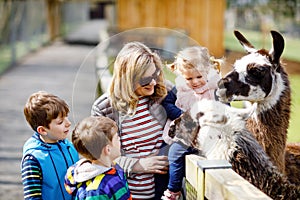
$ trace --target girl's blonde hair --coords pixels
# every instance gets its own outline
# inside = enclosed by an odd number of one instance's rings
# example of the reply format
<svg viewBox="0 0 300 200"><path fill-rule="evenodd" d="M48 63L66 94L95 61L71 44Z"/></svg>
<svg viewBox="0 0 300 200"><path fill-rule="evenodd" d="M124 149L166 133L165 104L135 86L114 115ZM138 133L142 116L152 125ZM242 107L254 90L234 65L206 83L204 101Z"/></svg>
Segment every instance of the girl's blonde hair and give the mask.
<svg viewBox="0 0 300 200"><path fill-rule="evenodd" d="M155 53L151 51L149 47L139 42L130 42L125 45L118 54L114 63L114 71L110 87L109 94L111 98L111 101L113 108L125 114L134 115L139 99L138 95L135 94L135 87L138 82L142 77L151 64L154 64L157 69L162 70L162 63L160 57ZM156 102L164 97L167 93L164 81L163 73L160 74L156 82L157 82L154 93L149 97L151 102Z"/></svg>
<svg viewBox="0 0 300 200"><path fill-rule="evenodd" d="M181 74L186 70L189 69L195 69L199 70L200 73L206 76L211 68L215 68L218 72L220 72L220 68L223 61L222 59L215 59L214 57L210 56L207 48L199 46L194 46L192 47L188 47L179 52L176 57L174 63L173 63L167 66L173 71L173 72Z"/></svg>

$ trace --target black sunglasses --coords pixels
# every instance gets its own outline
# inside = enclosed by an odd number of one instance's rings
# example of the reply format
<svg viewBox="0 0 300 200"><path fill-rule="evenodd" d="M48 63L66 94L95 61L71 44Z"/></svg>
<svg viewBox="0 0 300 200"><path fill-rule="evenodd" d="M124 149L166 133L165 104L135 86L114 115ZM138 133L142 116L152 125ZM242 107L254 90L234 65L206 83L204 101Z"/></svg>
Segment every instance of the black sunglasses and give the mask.
<svg viewBox="0 0 300 200"><path fill-rule="evenodd" d="M150 84L152 81L153 80L157 81L158 78L160 74L161 70L157 68L155 72L150 76L146 77L142 77L139 81L139 84L143 87L144 87Z"/></svg>

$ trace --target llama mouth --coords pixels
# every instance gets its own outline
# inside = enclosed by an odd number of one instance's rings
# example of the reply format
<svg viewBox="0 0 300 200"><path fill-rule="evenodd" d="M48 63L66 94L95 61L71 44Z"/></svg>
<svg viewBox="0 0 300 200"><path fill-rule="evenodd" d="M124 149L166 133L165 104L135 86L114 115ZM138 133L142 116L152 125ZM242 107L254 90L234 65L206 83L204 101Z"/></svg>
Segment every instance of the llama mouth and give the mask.
<svg viewBox="0 0 300 200"><path fill-rule="evenodd" d="M235 97L233 96L228 97L226 96L218 96L217 94L219 101L220 101L224 103L229 103L235 100Z"/></svg>
<svg viewBox="0 0 300 200"><path fill-rule="evenodd" d="M216 95L219 100L220 101L224 103L231 103L229 102L233 101L233 96L231 95L232 96L227 96L226 93L227 90L223 88L221 90L220 88L216 90Z"/></svg>
<svg viewBox="0 0 300 200"><path fill-rule="evenodd" d="M233 96L229 96L231 97L227 97L227 103L231 102L235 100L235 97Z"/></svg>

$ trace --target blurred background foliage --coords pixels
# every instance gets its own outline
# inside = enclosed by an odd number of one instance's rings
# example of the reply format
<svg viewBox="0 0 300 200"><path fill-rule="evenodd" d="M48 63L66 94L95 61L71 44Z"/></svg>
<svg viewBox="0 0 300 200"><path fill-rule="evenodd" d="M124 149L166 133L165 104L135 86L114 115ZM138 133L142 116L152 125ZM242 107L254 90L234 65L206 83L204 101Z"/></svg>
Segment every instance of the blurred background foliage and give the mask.
<svg viewBox="0 0 300 200"><path fill-rule="evenodd" d="M272 28L277 30L283 33L287 36L294 37L300 37L300 0L226 0L227 5L226 12L227 17L225 19L226 29L238 27L244 29L255 31L266 31Z"/></svg>
<svg viewBox="0 0 300 200"><path fill-rule="evenodd" d="M300 57L298 54L300 47L300 0L226 0L227 6L225 13L225 21L224 40L225 48L234 51L241 51L239 45L233 35L233 30L235 29L242 30L250 41L257 47L261 48L262 47L267 49L271 46L270 34L269 30L276 30L282 33L285 39L286 45L283 55L287 59L295 61L300 61Z"/></svg>

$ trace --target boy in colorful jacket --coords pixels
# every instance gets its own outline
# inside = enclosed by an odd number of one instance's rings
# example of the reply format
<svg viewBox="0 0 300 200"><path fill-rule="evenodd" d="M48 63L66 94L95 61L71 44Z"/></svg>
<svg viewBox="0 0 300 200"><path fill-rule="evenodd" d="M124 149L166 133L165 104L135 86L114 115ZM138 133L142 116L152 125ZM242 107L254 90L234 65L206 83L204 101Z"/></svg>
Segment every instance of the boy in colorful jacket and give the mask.
<svg viewBox="0 0 300 200"><path fill-rule="evenodd" d="M116 123L108 117L99 116L99 117L92 116L84 119L76 125L72 135L72 141L76 149L84 158L68 169L65 179L65 189L71 194L76 196L76 200L93 199L106 199L131 200L132 198L128 186L127 180L124 172L119 165L113 161L121 155L120 148L120 138L118 134L118 129Z"/></svg>

